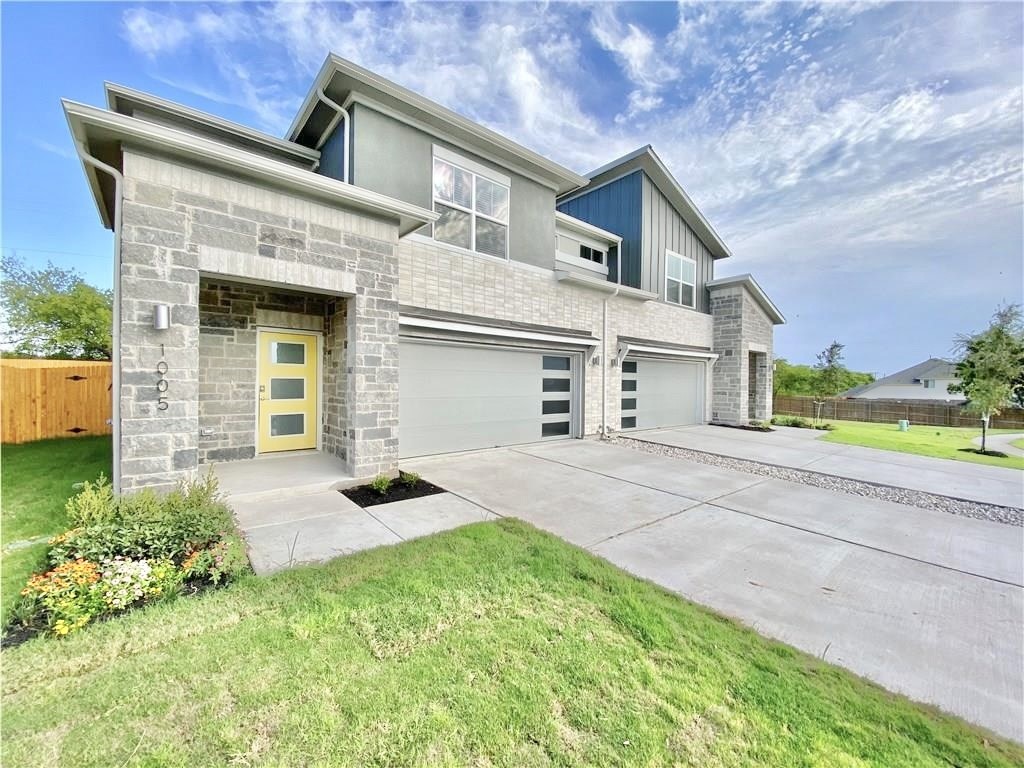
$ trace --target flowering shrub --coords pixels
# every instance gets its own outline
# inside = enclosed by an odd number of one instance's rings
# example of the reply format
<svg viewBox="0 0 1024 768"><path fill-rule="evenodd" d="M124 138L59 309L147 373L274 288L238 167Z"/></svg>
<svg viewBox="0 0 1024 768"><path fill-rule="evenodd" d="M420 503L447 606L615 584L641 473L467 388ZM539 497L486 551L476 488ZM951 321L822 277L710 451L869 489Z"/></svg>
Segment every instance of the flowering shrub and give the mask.
<svg viewBox="0 0 1024 768"><path fill-rule="evenodd" d="M96 589L100 574L95 563L80 559L64 563L46 573L32 576L26 586L21 592L22 598L29 607L36 609L30 613L43 613L47 618L47 623L56 634L63 635L82 627L96 615L104 611L104 605Z"/></svg>
<svg viewBox="0 0 1024 768"><path fill-rule="evenodd" d="M96 617L116 613L150 602L179 594L183 582L221 584L248 568L243 543L236 531L230 509L218 498L215 480L210 476L200 482L188 483L161 497L149 490L116 498L103 478L95 484L86 484L81 493L68 502L67 512L75 527L51 539L47 557L53 569L32 577L21 593L21 600L13 612L14 620L28 628L63 636L79 630Z"/></svg>

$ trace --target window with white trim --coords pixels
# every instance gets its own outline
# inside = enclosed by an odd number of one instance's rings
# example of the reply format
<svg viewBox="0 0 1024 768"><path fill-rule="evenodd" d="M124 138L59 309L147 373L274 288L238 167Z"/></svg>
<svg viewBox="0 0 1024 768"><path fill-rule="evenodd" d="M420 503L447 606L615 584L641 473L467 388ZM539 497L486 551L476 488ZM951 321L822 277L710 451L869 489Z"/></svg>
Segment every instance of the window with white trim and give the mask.
<svg viewBox="0 0 1024 768"><path fill-rule="evenodd" d="M433 236L435 240L503 259L507 258L509 205L509 186L435 154L433 161L433 207L441 216L433 225Z"/></svg>
<svg viewBox="0 0 1024 768"><path fill-rule="evenodd" d="M696 262L692 259L686 257L672 251L666 250L666 280L665 297L666 301L688 307L695 308L696 284Z"/></svg>

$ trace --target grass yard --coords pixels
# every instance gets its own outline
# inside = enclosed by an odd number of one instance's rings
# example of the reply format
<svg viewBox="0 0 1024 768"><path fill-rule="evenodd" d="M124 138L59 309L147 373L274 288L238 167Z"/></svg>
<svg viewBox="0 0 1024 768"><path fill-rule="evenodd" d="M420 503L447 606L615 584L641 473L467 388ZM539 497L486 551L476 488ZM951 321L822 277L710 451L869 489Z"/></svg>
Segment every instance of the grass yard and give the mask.
<svg viewBox="0 0 1024 768"><path fill-rule="evenodd" d="M1019 449L1024 450L1024 438L1019 438L1010 442L1010 445Z"/></svg>
<svg viewBox="0 0 1024 768"><path fill-rule="evenodd" d="M0 451L0 487L2 499L0 506L0 543L4 549L0 557L0 592L0 622L5 621L18 592L31 574L41 564L46 551L46 539L66 529L65 503L73 493L73 484L88 480L94 480L102 473L111 475L111 438L107 436L88 436L40 441L16 445L4 445ZM10 543L38 539L35 543L25 547L9 549Z"/></svg>
<svg viewBox="0 0 1024 768"><path fill-rule="evenodd" d="M847 421L829 421L836 429L824 434L823 440L831 442L862 446L906 453L1019 469L1024 469L1024 458L1011 456L1006 458L982 455L961 450L980 448L972 440L982 434L980 428L932 427L912 424L908 432L900 432L896 424L874 423Z"/></svg>
<svg viewBox="0 0 1024 768"><path fill-rule="evenodd" d="M521 522L502 519L261 579L253 576L199 598L163 603L90 627L64 640L37 639L3 652L3 764L88 766L339 765L364 766L441 765L513 766L666 765L719 766L1007 766L1024 764L1024 749L900 697L695 606Z"/></svg>

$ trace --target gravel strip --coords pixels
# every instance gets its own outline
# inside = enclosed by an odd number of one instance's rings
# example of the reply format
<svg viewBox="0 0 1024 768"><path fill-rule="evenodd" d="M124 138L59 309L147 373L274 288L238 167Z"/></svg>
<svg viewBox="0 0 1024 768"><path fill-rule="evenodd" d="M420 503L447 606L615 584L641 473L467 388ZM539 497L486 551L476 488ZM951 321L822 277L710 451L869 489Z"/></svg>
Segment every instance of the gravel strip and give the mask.
<svg viewBox="0 0 1024 768"><path fill-rule="evenodd" d="M855 495L1019 527L1024 526L1024 510L966 500L920 491L866 482L807 470L797 469L672 446L663 445L616 435L612 441L634 449L653 454L684 459L699 463L771 478L789 481Z"/></svg>

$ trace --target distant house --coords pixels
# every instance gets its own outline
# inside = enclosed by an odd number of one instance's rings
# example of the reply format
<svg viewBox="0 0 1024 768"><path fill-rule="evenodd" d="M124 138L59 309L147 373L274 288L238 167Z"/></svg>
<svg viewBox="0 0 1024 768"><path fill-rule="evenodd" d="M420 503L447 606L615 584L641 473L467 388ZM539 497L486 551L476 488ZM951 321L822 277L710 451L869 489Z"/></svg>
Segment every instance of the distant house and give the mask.
<svg viewBox="0 0 1024 768"><path fill-rule="evenodd" d="M841 396L846 398L867 399L934 400L938 401L961 402L966 399L962 394L949 392L948 387L956 381L955 363L937 358L931 358L923 362L870 383L847 390Z"/></svg>

